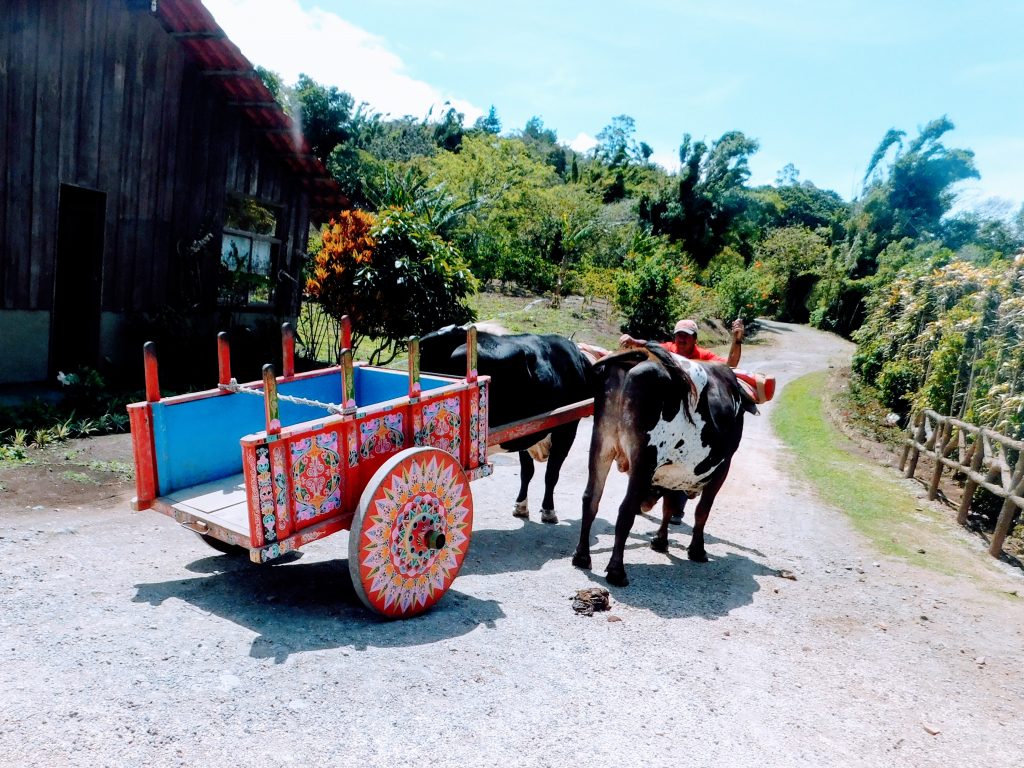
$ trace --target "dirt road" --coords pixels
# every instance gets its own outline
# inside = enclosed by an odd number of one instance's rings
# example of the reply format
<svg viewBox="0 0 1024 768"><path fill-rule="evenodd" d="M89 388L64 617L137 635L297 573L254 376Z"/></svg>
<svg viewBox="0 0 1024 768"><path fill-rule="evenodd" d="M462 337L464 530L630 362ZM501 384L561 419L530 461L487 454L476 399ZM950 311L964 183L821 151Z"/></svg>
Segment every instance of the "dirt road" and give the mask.
<svg viewBox="0 0 1024 768"><path fill-rule="evenodd" d="M555 497L562 523L549 527L510 516L518 472L512 457L498 457L495 476L473 484L476 516L471 552L454 588L431 613L413 620L382 624L361 608L347 574L345 533L316 544L288 563L259 567L217 554L160 514L129 512L126 495L100 505L62 496L60 481L40 489L40 504L0 499L0 648L0 765L23 766L646 766L1016 766L1024 743L1023 604L1024 578L984 556L981 544L950 527L945 534L977 566L967 575L944 575L880 556L854 532L834 501L820 500L795 474L769 423L770 406L748 421L743 445L708 525L709 564L686 561L687 525L674 529L668 556L649 550L655 520L639 519L626 555L631 586L612 589L612 610L587 619L573 614L570 598L578 588L601 584L624 477L611 478L597 523L593 573L571 567L590 430L585 421ZM763 334L774 342L745 350L744 367L774 371L782 383L850 356L848 343L807 329L772 323ZM536 479L530 502L537 510L541 491Z"/></svg>

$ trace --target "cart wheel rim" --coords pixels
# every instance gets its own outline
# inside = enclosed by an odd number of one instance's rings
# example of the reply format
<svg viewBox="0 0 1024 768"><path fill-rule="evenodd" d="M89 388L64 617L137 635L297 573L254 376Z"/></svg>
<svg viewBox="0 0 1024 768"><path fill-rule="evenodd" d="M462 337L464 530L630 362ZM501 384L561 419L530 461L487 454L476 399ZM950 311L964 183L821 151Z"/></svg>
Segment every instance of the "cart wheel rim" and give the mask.
<svg viewBox="0 0 1024 768"><path fill-rule="evenodd" d="M375 473L364 490L355 512L349 537L349 566L354 586L362 602L373 611L391 618L409 617L428 610L443 596L459 572L469 548L472 527L473 507L469 482L460 464L447 452L430 447L404 451L390 458Z"/></svg>

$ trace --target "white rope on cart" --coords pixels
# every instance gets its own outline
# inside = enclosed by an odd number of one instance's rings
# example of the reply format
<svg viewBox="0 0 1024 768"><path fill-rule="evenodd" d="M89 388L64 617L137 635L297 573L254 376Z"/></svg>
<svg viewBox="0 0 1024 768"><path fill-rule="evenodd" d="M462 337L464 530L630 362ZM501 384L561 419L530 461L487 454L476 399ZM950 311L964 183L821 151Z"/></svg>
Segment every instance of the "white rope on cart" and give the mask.
<svg viewBox="0 0 1024 768"><path fill-rule="evenodd" d="M278 399L296 404L320 408L337 415L342 415L346 412L340 404L326 403L310 399L278 394ZM232 378L229 384L218 384L218 388L227 391L235 393L242 393L264 397L264 391L245 387L239 384L236 379Z"/></svg>

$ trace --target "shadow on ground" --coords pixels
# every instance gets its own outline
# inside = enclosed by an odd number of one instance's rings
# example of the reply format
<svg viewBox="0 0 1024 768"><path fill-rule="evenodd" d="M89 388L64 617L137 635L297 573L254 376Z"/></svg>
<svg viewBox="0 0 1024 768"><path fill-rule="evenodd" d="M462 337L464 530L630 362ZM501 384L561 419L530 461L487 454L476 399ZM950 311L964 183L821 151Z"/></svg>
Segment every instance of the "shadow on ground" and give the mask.
<svg viewBox="0 0 1024 768"><path fill-rule="evenodd" d="M466 634L482 626L493 629L504 614L496 602L474 598L452 588L432 610L419 617L391 622L377 618L364 607L355 593L345 559L304 563L299 558L274 566L257 566L239 557L226 555L206 557L188 564L188 570L205 575L194 578L136 585L135 602L157 606L172 597L247 628L260 635L253 640L250 655L255 658L272 658L280 664L294 653L345 647L363 651L370 647L387 648L428 644Z"/></svg>

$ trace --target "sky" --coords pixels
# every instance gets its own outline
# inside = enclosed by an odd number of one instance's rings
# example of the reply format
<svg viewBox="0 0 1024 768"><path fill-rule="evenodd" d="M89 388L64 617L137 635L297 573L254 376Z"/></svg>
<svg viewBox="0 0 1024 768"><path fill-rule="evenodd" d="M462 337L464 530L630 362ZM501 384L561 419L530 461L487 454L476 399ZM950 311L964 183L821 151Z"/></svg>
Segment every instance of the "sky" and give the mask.
<svg viewBox="0 0 1024 768"><path fill-rule="evenodd" d="M215 18L251 62L276 71L291 85L302 72L323 84L336 86L380 114L424 116L450 102L471 124L494 105L504 133L520 130L535 115L566 144L584 152L617 114L634 118L637 138L654 148L653 160L670 170L678 170L678 148L685 133L709 143L737 129L761 144L750 162L752 185L773 183L782 167L792 162L800 178L852 200L858 195L868 160L889 128L904 130L911 141L927 122L946 114L957 127L943 138L945 145L973 150L981 178L959 185L960 206L1008 214L1024 205L1024 3L1017 0L816 0L633 0L626 2L557 0L498 3L458 0L203 0Z"/></svg>

